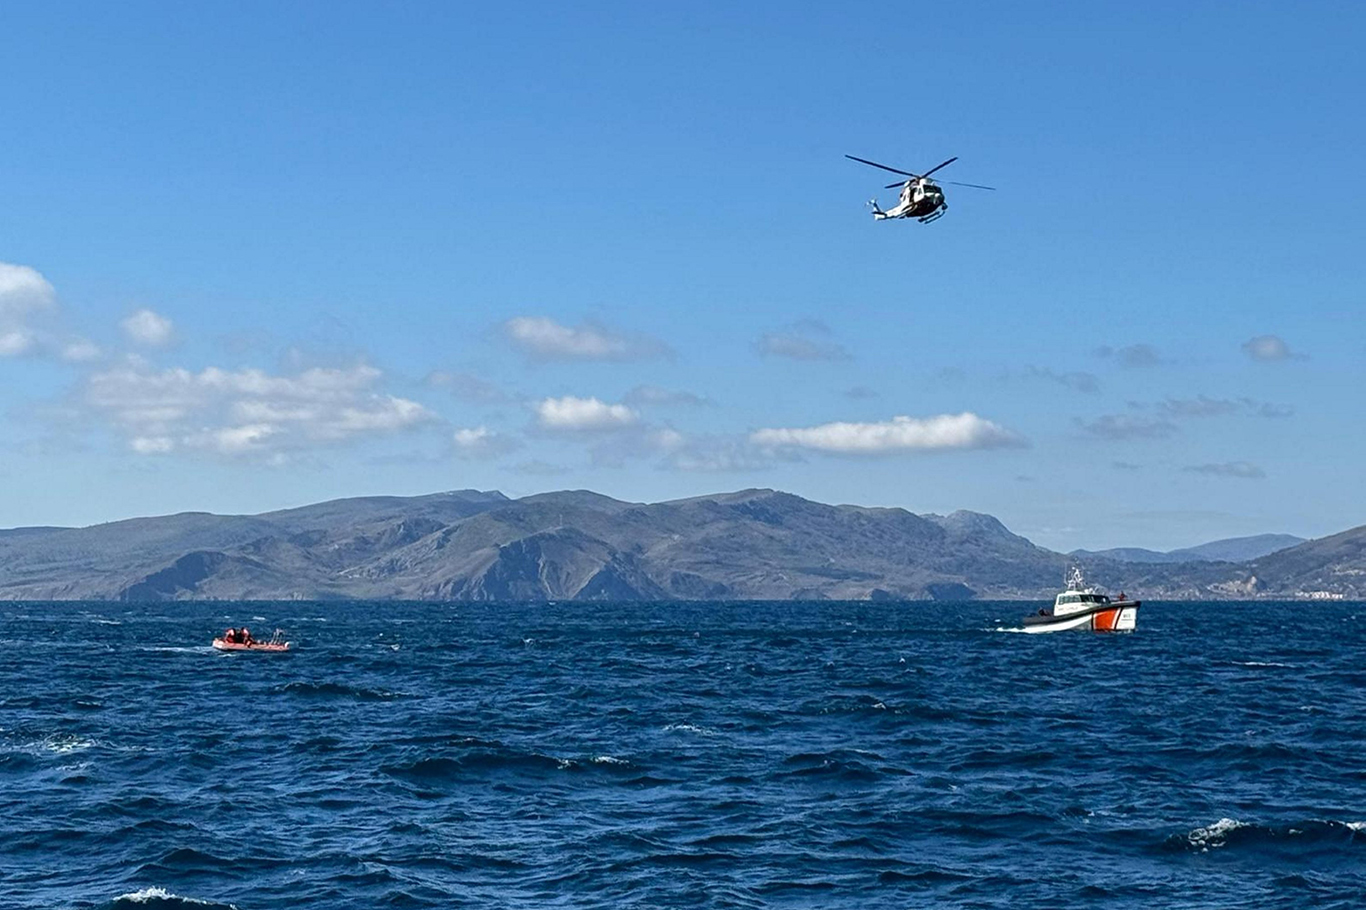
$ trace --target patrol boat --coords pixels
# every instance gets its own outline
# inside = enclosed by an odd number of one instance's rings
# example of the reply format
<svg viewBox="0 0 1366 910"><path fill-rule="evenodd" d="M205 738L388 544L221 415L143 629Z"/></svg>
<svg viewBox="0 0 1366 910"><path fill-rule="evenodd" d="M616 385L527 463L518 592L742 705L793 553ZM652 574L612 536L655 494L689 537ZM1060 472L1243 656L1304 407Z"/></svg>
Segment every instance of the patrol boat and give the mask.
<svg viewBox="0 0 1366 910"><path fill-rule="evenodd" d="M1035 633L1074 630L1113 632L1133 631L1136 627L1136 617L1141 601L1128 599L1122 592L1114 599L1086 585L1079 568L1073 566L1066 580L1066 590L1058 594L1051 609L1040 609L1037 614L1023 618L1024 632Z"/></svg>

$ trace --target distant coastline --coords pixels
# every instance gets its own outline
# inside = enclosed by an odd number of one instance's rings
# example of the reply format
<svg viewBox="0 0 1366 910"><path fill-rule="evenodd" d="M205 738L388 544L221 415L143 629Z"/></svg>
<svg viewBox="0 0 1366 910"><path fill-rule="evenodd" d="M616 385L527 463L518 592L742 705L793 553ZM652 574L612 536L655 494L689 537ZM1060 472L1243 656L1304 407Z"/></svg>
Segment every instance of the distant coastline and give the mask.
<svg viewBox="0 0 1366 910"><path fill-rule="evenodd" d="M902 509L822 504L780 491L753 489L650 504L624 502L588 491L564 491L511 499L496 491L454 491L414 497L361 497L248 516L184 513L75 528L37 527L0 530L0 599L136 601L183 600L649 601L654 600L1050 600L1067 566L1078 561L1096 583L1164 600L1366 599L1366 526L1310 542L1279 534L1220 541L1168 554L1137 550L1059 553L1038 547L986 513L916 514Z"/></svg>

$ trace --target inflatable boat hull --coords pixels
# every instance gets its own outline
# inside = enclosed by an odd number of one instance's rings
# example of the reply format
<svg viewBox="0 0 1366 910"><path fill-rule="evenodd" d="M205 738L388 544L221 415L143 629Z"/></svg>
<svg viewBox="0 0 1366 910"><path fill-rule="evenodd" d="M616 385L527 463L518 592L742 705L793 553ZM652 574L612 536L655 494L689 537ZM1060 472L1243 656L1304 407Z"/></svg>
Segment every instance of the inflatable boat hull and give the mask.
<svg viewBox="0 0 1366 910"><path fill-rule="evenodd" d="M249 644L231 643L219 638L215 638L212 643L213 648L222 651L254 651L281 652L290 651L290 642L256 642Z"/></svg>

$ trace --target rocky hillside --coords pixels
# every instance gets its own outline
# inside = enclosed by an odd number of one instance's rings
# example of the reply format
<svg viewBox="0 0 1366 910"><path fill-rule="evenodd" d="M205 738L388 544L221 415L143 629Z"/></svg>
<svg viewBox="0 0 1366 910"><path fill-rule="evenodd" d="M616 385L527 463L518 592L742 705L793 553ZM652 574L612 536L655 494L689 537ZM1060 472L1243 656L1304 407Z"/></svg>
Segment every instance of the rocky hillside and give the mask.
<svg viewBox="0 0 1366 910"><path fill-rule="evenodd" d="M1051 598L1072 558L1037 547L987 514L919 515L899 509L825 505L773 490L747 490L654 504L629 503L581 490L510 499L497 492L460 491L417 497L372 497L342 500L247 517L189 513L80 528L30 528L0 535L0 599L212 599L651 600L664 599L886 599ZM1150 598L1294 596L1301 590L1364 594L1366 528L1270 554L1252 563L1137 564L1094 556L1084 563L1093 581Z"/></svg>

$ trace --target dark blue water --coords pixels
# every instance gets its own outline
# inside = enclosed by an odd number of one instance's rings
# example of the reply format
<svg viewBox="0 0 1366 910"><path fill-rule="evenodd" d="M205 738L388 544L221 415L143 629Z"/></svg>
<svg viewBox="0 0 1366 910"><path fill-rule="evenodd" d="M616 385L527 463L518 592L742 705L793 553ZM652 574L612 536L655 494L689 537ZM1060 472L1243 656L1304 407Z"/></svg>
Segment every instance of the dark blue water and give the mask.
<svg viewBox="0 0 1366 910"><path fill-rule="evenodd" d="M0 609L0 907L44 907L597 907L1356 908L1366 905L1366 604L1147 604L1132 636L1003 634L1029 605L698 604L507 606L283 604L7 605ZM289 630L297 653L220 655L206 647L214 631L236 623Z"/></svg>

